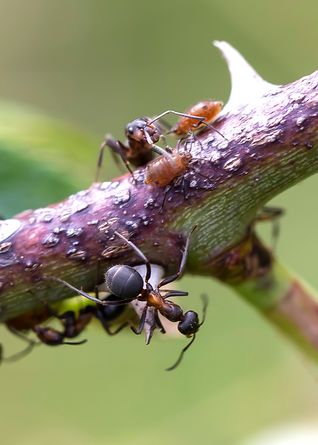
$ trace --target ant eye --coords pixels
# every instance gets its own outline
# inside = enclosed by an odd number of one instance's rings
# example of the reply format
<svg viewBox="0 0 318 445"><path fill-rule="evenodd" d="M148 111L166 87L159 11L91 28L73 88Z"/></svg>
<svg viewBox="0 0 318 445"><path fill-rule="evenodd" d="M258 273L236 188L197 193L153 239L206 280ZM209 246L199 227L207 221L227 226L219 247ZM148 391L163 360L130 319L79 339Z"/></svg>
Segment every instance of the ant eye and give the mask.
<svg viewBox="0 0 318 445"><path fill-rule="evenodd" d="M134 128L131 126L127 128L127 131L131 136L134 132Z"/></svg>

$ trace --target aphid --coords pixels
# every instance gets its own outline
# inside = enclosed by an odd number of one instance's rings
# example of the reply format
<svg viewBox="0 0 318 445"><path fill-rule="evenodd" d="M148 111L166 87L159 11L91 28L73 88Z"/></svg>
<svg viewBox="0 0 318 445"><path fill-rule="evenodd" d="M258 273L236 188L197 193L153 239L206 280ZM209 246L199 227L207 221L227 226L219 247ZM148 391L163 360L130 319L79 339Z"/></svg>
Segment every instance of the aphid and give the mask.
<svg viewBox="0 0 318 445"><path fill-rule="evenodd" d="M192 157L191 153L186 151L180 151L176 148L169 153L167 151L166 153L154 159L154 160L147 164L145 173L145 177L144 182L149 185L155 185L161 187L167 186L175 179L180 176L184 174L189 167Z"/></svg>
<svg viewBox="0 0 318 445"><path fill-rule="evenodd" d="M72 339L80 335L94 317L99 320L102 326L109 335L115 335L128 323L124 323L112 332L110 328L111 323L121 315L126 307L118 305L101 306L83 303L81 299L76 298L70 303L68 309L60 314L46 304L31 311L6 322L7 328L14 334L28 343L27 347L21 351L7 358L3 358L0 353L0 361L15 361L21 358L30 352L37 345L42 343L49 346L68 345L79 345L84 343L88 340L74 342L65 341L65 339ZM63 330L58 330L49 326L42 326L42 323L53 317L57 318L63 326ZM36 335L39 341L35 341L27 336L27 331L33 331ZM109 295L105 301L118 301L118 298L114 295Z"/></svg>
<svg viewBox="0 0 318 445"><path fill-rule="evenodd" d="M173 133L179 136L184 136L191 132L195 132L205 127L212 127L216 131L217 131L211 124L218 116L222 109L223 103L219 101L208 100L204 100L194 105L186 111L186 112L183 116L182 113L180 118L176 125L168 133ZM193 118L195 117L200 119L198 120Z"/></svg>
<svg viewBox="0 0 318 445"><path fill-rule="evenodd" d="M142 277L139 272L132 267L127 265L116 265L107 270L105 274L105 283L109 290L120 299L120 304L126 304L136 299L146 303L137 329L131 327L136 334L140 334L143 330L149 306L154 308L156 316L153 331L159 323L158 312L170 321L178 323L178 331L187 337L192 337L190 342L182 351L176 363L167 370L172 370L179 364L185 352L194 341L196 333L204 321L206 309L206 302L204 306L204 315L203 320L200 324L198 314L193 311L183 312L182 307L167 299L176 296L187 296L189 292L174 290L163 290L162 287L174 281L183 275L189 248L190 237L195 227L187 237L178 272L165 278L154 288L149 282L151 275L151 266L149 260L137 246L118 232L113 232L121 239L130 246L146 266L146 270L145 281ZM118 304L99 300L80 290L63 280L56 278L52 278L83 296L101 305ZM150 335L147 342L149 342L151 337Z"/></svg>

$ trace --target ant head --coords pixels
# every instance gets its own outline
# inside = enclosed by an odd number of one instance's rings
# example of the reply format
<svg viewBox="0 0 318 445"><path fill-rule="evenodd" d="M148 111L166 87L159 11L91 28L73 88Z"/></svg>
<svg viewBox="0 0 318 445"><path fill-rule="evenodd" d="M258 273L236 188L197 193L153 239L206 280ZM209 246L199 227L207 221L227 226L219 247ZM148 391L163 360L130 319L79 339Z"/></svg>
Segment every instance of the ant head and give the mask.
<svg viewBox="0 0 318 445"><path fill-rule="evenodd" d="M145 131L147 132L151 139L153 143L157 143L160 137L160 132L158 128L154 123L148 124L152 119L145 117L143 118L139 118L127 124L125 131L125 134L128 140L133 140L139 142L148 143L147 139L145 135Z"/></svg>
<svg viewBox="0 0 318 445"><path fill-rule="evenodd" d="M120 299L129 299L133 300L140 294L143 288L144 282L142 276L132 267L125 265L116 265L107 270L105 274L105 279L106 285L110 292L116 296Z"/></svg>
<svg viewBox="0 0 318 445"><path fill-rule="evenodd" d="M200 326L199 318L197 313L193 311L189 310L184 315L182 320L178 325L178 329L182 334L186 336L190 336L196 333L198 330Z"/></svg>
<svg viewBox="0 0 318 445"><path fill-rule="evenodd" d="M125 129L125 134L128 139L132 139L138 141L142 141L144 138L144 130L147 124L148 120L148 118L139 118L127 124L126 128Z"/></svg>

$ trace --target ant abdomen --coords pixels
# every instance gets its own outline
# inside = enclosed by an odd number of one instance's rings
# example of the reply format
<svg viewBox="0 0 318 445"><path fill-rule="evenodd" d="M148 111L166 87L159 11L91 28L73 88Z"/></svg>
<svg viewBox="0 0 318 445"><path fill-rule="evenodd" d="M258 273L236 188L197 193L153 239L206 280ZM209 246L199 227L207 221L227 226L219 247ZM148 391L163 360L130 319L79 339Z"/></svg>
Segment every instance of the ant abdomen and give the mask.
<svg viewBox="0 0 318 445"><path fill-rule="evenodd" d="M179 322L178 327L179 332L184 335L188 336L193 334L197 332L200 325L199 320L198 314L195 312L190 310L186 312L185 312L182 320Z"/></svg>
<svg viewBox="0 0 318 445"><path fill-rule="evenodd" d="M170 303L166 302L163 306L159 308L159 312L170 321L173 322L179 321L182 317L183 313L182 308L178 305L174 303Z"/></svg>
<svg viewBox="0 0 318 445"><path fill-rule="evenodd" d="M140 274L133 267L126 265L116 265L107 270L105 274L105 282L108 289L111 293L115 295L121 299L135 299L141 292L143 288L144 282Z"/></svg>
<svg viewBox="0 0 318 445"><path fill-rule="evenodd" d="M57 346L61 344L63 342L64 336L63 334L59 332L54 329L47 327L35 326L33 329L36 335L42 343L43 343L50 346Z"/></svg>

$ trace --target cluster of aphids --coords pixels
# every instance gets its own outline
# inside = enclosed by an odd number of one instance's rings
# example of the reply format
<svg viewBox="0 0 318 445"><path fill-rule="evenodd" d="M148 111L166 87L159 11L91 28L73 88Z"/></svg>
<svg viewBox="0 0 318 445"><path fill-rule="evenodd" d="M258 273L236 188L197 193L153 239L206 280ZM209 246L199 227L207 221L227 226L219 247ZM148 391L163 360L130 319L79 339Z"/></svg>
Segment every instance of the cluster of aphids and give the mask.
<svg viewBox="0 0 318 445"><path fill-rule="evenodd" d="M35 345L42 343L51 346L66 344L71 345L79 345L87 340L71 341L81 334L93 318L97 319L108 334L113 335L129 325L127 321L117 324L129 303L139 301L145 303L138 327L130 326L137 335L141 333L147 324L147 343L149 343L155 329L165 332L160 316L171 322L175 322L180 333L192 340L183 348L177 360L168 370L175 369L181 361L186 350L191 346L200 327L204 321L207 303L204 297L203 317L201 323L197 313L191 310L184 312L180 306L168 298L189 295L184 291L162 289L167 285L182 276L185 267L189 246L191 231L186 240L178 272L161 280L155 287L150 284L151 266L149 261L136 245L115 230L114 234L131 248L146 267L145 279L136 269L127 265L115 265L105 272L105 283L110 295L104 299L100 299L97 290L95 297L58 278L46 277L66 286L86 299L86 305L81 298L65 311L58 310L41 301L38 308L29 313L8 321L7 326L12 332L28 343L27 347L19 353L7 358L2 357L3 361L13 361L23 356L32 350ZM126 144L108 137L101 146L98 162L97 178L102 164L104 148L108 146L113 154L119 155L133 177L133 172L130 166L137 167L146 166L145 183L162 187L167 186L191 167L192 156L190 151L167 147L163 148L157 145L159 139L164 139L163 123L162 118L168 114L174 114L180 117L176 125L165 133L173 133L182 140L190 136L194 140L196 132L206 127L211 127L217 131L211 124L221 111L222 103L217 101L203 101L192 107L185 114L169 110L153 118L139 118L128 124L125 132L127 139ZM53 317L60 321L62 328L59 330L42 324ZM28 338L27 331L33 331L38 340ZM154 158L155 154L160 155Z"/></svg>

